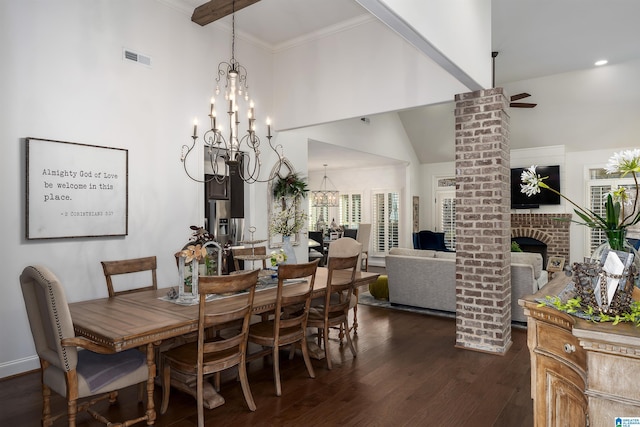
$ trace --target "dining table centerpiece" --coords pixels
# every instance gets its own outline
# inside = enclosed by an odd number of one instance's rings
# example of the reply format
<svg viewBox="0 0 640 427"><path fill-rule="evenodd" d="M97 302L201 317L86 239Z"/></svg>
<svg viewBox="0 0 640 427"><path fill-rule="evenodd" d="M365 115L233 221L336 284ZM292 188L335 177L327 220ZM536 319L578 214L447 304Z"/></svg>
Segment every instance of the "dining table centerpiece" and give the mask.
<svg viewBox="0 0 640 427"><path fill-rule="evenodd" d="M580 220L557 218L557 220L569 221L602 231L607 239L582 263L574 263L572 268L574 292L573 298L548 297L541 303L546 304L571 313L586 313L587 317L606 321L610 320L619 321L623 320L634 321L636 310L640 315L640 308L633 300L633 291L638 285L638 274L640 270L640 255L626 239L627 229L640 221L640 212L638 208L638 198L640 190L637 175L640 171L640 149L621 151L610 157L605 168L607 174L619 174L622 178L630 174L634 181L634 185L630 187L622 186L606 195L604 203L604 215L580 206L545 182L546 177L539 176L534 165L523 171L521 177L521 192L531 196L543 190L555 193L574 206L574 211Z"/></svg>
<svg viewBox="0 0 640 427"><path fill-rule="evenodd" d="M215 241L214 236L204 228L194 225L190 227L192 234L187 244L185 244L181 250L175 254L178 265L179 277L178 298L183 301L195 300L198 296L198 277L201 275L220 275L221 273L223 248Z"/></svg>

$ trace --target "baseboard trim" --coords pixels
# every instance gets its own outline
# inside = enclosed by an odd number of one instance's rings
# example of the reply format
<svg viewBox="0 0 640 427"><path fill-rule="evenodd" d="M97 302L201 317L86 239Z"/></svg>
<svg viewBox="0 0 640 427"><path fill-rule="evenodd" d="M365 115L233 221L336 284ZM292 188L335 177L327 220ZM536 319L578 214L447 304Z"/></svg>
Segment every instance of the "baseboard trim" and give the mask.
<svg viewBox="0 0 640 427"><path fill-rule="evenodd" d="M30 371L36 370L40 368L40 364L38 356L31 356L29 357L15 360L7 362L0 364L0 379L2 379L13 376Z"/></svg>

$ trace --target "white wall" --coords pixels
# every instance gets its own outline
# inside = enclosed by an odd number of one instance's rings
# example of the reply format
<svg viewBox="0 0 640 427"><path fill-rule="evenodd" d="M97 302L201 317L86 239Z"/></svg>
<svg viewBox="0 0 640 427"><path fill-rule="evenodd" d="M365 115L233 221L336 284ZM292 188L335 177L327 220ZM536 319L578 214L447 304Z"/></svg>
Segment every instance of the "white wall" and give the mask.
<svg viewBox="0 0 640 427"><path fill-rule="evenodd" d="M279 129L289 129L397 110L451 100L455 94L468 91L464 86L433 61L380 22L372 20L337 33L276 53L274 64L274 94Z"/></svg>

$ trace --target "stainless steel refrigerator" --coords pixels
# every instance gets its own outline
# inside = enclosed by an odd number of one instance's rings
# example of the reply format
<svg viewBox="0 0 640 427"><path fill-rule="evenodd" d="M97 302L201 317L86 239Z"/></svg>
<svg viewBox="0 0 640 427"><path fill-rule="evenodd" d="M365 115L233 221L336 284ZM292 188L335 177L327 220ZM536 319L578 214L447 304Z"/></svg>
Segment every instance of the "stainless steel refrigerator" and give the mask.
<svg viewBox="0 0 640 427"><path fill-rule="evenodd" d="M243 240L244 218L231 218L231 202L228 200L209 200L209 216L207 220L209 232L214 235L215 240L223 246L227 244L236 245Z"/></svg>

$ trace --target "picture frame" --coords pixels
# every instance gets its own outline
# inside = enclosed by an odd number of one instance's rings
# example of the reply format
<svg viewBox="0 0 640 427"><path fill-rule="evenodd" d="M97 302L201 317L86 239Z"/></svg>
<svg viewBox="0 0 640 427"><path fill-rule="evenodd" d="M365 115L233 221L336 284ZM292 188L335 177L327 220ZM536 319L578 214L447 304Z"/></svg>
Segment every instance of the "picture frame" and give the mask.
<svg viewBox="0 0 640 427"><path fill-rule="evenodd" d="M546 270L550 272L557 272L562 271L564 266L565 260L563 257L554 256L550 256L548 260Z"/></svg>
<svg viewBox="0 0 640 427"><path fill-rule="evenodd" d="M26 141L26 239L45 239L114 236L123 236L128 234L128 150L124 149L28 137Z"/></svg>

